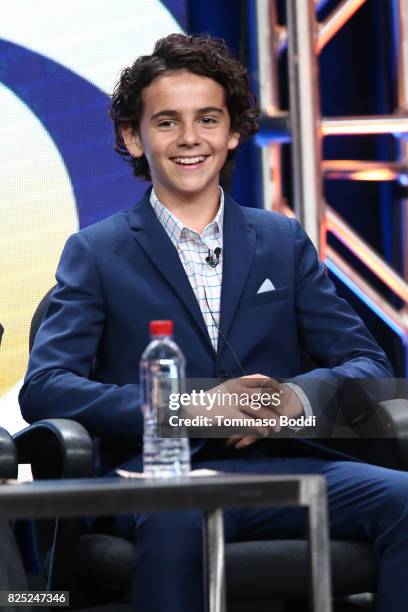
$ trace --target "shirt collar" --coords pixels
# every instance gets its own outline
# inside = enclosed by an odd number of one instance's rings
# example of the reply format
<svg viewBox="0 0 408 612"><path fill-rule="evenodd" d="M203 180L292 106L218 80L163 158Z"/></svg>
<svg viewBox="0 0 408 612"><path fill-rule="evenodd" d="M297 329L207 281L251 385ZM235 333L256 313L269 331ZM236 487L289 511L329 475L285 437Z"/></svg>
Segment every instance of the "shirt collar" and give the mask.
<svg viewBox="0 0 408 612"><path fill-rule="evenodd" d="M219 208L215 217L204 229L201 235L197 232L186 226L160 202L153 188L150 195L150 203L159 221L166 231L175 246L180 242L183 233L187 233L194 234L202 238L208 235L218 235L222 236L223 228L224 206L224 194L223 189L219 185L220 199L220 203Z"/></svg>

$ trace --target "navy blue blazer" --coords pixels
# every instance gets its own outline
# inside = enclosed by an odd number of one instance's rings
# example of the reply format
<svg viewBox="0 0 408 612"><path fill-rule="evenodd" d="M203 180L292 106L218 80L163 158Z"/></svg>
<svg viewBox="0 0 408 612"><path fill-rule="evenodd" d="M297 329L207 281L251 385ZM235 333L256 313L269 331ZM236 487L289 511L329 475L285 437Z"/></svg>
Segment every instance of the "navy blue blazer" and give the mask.
<svg viewBox="0 0 408 612"><path fill-rule="evenodd" d="M148 322L153 319L172 319L175 324L175 340L186 356L188 378L236 377L241 373L230 350L220 337L216 353L213 348L198 304L174 246L149 205L149 189L143 199L134 206L84 229L70 237L64 249L56 275L57 287L50 299L44 320L37 334L20 399L22 414L28 422L54 417L75 419L84 425L93 436L102 438L111 455L106 464L118 465L140 450L143 422L139 404L138 371L140 357L149 340ZM223 265L220 326L248 375L258 373L279 378L292 378L309 394L315 414L325 409L322 386L316 387L316 380L326 383L338 377L367 378L392 376L387 358L349 305L338 296L311 242L297 221L263 210L241 207L226 195L225 201ZM302 350L319 366L310 373L302 373ZM266 277L272 281L275 291L256 294Z"/></svg>

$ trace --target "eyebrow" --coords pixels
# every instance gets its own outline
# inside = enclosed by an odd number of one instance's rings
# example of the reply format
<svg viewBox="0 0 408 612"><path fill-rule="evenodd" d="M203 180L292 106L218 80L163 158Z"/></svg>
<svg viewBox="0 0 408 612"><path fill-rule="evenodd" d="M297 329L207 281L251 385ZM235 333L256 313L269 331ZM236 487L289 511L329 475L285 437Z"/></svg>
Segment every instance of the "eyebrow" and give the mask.
<svg viewBox="0 0 408 612"><path fill-rule="evenodd" d="M150 119L154 120L161 116L168 117L177 117L181 114L177 111L168 109L164 109L152 115ZM214 113L223 114L223 110L221 108L209 106L195 110L195 114L199 114Z"/></svg>

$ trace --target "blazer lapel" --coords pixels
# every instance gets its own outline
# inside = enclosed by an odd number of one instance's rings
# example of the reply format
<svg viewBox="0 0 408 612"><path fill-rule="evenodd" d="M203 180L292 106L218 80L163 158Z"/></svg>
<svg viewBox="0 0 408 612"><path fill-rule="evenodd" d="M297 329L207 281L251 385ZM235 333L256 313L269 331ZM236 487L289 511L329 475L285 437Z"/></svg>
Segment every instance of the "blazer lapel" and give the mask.
<svg viewBox="0 0 408 612"><path fill-rule="evenodd" d="M225 201L223 233L223 271L221 297L220 329L223 335L227 336L234 315L239 305L240 299L247 280L253 257L256 240L256 233L252 226L246 220L240 206L227 195ZM220 336L218 346L218 354L225 345Z"/></svg>
<svg viewBox="0 0 408 612"><path fill-rule="evenodd" d="M206 340L213 349L201 311L176 249L166 232L154 213L149 201L150 193L150 188L144 196L129 212L129 218L130 226L138 243L150 260L163 276L164 281L168 283L181 299Z"/></svg>

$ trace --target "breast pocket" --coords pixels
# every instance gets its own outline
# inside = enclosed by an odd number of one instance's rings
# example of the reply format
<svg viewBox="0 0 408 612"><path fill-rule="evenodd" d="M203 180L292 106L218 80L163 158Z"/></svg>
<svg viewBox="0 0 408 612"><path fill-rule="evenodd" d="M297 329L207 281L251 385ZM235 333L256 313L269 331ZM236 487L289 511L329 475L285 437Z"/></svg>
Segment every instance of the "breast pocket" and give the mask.
<svg viewBox="0 0 408 612"><path fill-rule="evenodd" d="M287 299L288 295L288 288L284 287L270 291L260 293L252 296L246 301L245 305L249 307L265 304L270 304L281 301Z"/></svg>

